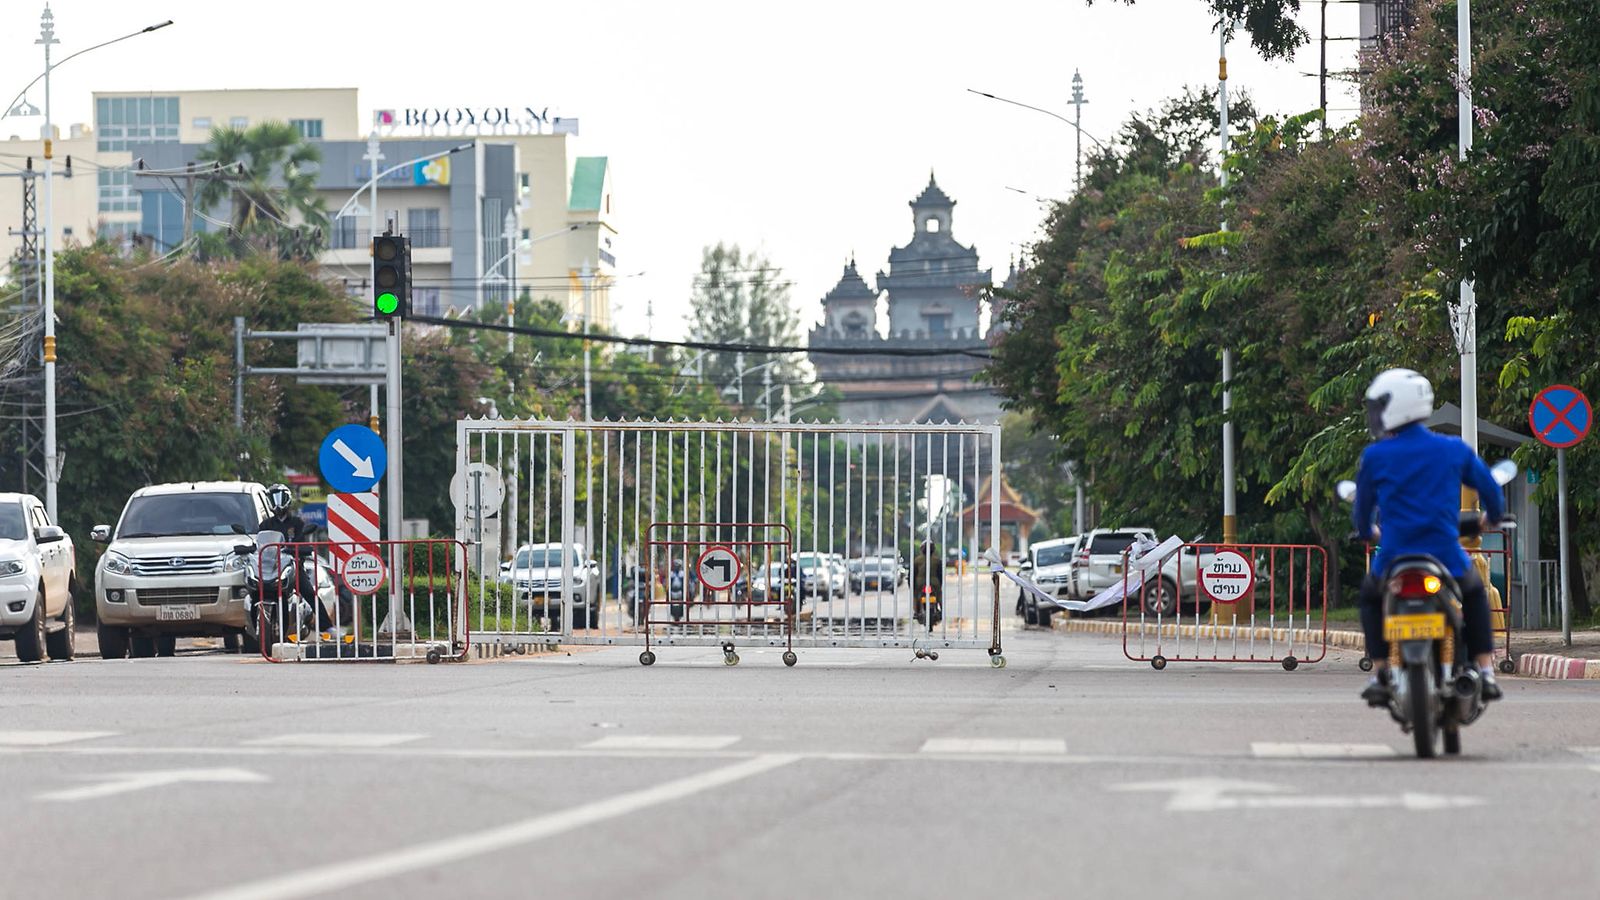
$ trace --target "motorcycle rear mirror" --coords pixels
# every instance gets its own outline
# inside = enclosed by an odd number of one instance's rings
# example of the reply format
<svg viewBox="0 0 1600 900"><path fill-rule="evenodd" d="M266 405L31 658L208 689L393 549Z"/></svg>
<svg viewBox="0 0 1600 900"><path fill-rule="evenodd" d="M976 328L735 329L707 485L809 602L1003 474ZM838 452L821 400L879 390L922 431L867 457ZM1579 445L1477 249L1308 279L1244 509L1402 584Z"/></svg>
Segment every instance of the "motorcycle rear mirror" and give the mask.
<svg viewBox="0 0 1600 900"><path fill-rule="evenodd" d="M1496 463L1490 468L1490 472L1496 483L1503 486L1511 482L1516 476L1519 470L1517 465L1513 460L1505 459Z"/></svg>
<svg viewBox="0 0 1600 900"><path fill-rule="evenodd" d="M256 549L253 544L243 543L239 543L232 546L233 553L241 556L250 554Z"/></svg>
<svg viewBox="0 0 1600 900"><path fill-rule="evenodd" d="M1335 490L1336 495L1342 500L1346 502L1353 502L1356 494L1357 487L1355 482L1350 480L1343 480L1337 483Z"/></svg>

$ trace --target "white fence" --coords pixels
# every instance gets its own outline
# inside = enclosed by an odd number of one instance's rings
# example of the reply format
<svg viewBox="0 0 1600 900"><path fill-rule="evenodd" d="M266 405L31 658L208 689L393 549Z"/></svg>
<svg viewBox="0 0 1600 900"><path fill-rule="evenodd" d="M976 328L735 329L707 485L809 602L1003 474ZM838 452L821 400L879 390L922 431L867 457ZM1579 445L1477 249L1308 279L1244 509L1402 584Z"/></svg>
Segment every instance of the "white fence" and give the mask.
<svg viewBox="0 0 1600 900"><path fill-rule="evenodd" d="M456 537L468 544L472 573L468 620L475 644L513 645L546 643L723 646L982 648L1000 660L998 581L971 564L999 541L999 430L998 426L524 421L482 419L458 422ZM735 583L717 590L701 585L696 575L702 553L716 546L738 558ZM939 607L930 615L918 615L923 588Z"/></svg>

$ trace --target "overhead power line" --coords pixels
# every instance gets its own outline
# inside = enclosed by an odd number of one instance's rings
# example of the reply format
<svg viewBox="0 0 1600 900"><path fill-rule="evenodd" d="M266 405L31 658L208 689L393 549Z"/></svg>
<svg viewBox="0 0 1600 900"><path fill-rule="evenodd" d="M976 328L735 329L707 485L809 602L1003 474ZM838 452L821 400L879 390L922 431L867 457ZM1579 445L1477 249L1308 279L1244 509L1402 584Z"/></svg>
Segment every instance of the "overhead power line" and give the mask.
<svg viewBox="0 0 1600 900"><path fill-rule="evenodd" d="M408 321L454 328L467 328L534 337L593 341L613 344L766 354L824 354L831 355L913 357L937 357L959 355L980 359L992 359L986 344L961 345L945 348L888 347L877 349L862 346L842 347L817 347L770 345L726 342L691 341L667 341L645 338L627 338L611 335L574 333L562 330L533 328L430 316L412 315Z"/></svg>

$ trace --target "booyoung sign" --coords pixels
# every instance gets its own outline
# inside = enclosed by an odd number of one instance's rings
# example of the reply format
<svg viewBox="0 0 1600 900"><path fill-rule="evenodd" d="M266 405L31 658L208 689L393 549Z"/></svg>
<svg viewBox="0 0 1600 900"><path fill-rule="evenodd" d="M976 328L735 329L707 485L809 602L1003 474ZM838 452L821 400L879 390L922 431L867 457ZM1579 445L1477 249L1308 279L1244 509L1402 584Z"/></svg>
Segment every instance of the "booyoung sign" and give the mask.
<svg viewBox="0 0 1600 900"><path fill-rule="evenodd" d="M400 130L412 130L427 134L544 134L547 128L553 133L577 134L578 119L570 117L550 117L548 108L501 106L453 106L449 107L411 107L374 110L374 125L388 133Z"/></svg>

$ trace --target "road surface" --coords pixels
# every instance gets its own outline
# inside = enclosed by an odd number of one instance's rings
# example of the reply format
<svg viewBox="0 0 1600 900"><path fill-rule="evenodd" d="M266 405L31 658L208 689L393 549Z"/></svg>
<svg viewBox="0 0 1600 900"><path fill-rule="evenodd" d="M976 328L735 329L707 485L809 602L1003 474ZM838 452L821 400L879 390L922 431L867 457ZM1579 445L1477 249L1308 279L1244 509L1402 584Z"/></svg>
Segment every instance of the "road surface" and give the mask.
<svg viewBox="0 0 1600 900"><path fill-rule="evenodd" d="M664 648L655 667L640 667L635 648L612 647L453 665L274 665L211 652L159 659L26 666L0 661L0 758L9 810L0 820L5 859L4 896L231 897L236 898L444 896L700 897L1257 896L1595 897L1600 871L1591 842L1600 822L1600 684L1506 679L1508 699L1465 734L1465 758L1426 763L1408 757L1408 738L1355 698L1363 677L1347 655L1288 674L1278 667L1171 665L1164 673L1122 658L1119 642L1099 636L1007 630L1007 669L992 669L982 651L948 651L932 663L903 650L802 650L799 666L785 669L776 650L750 647L730 669L715 648Z"/></svg>

